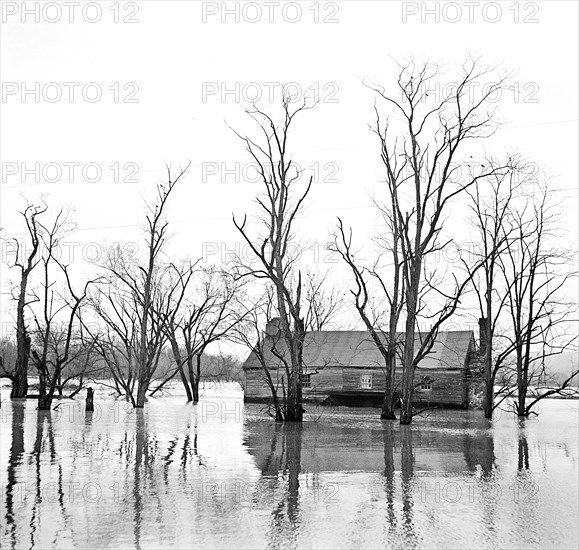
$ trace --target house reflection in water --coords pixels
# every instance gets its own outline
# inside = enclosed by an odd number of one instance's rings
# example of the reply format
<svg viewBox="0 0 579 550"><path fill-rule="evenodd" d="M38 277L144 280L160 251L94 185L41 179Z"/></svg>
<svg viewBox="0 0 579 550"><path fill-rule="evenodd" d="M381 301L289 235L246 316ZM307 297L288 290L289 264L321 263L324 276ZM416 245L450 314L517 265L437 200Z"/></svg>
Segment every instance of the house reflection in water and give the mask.
<svg viewBox="0 0 579 550"><path fill-rule="evenodd" d="M490 477L494 469L494 446L491 432L486 430L470 430L432 429L426 426L402 426L384 423L381 429L362 429L329 424L307 423L300 425L282 425L271 422L248 422L245 444L262 475L262 482L276 485L277 502L272 506L270 541L280 536L285 539L298 536L304 521L300 514L310 515L319 513L338 491L333 480L346 485L340 493L340 499L350 500L355 509L380 505L383 511L380 515L385 543L399 541L409 547L421 546L415 530L415 506L424 504L421 483L437 483L442 479L484 479ZM367 479L373 488L356 503L356 487L364 487L363 479ZM323 494L311 494L311 484L322 486ZM336 503L340 509L345 503Z"/></svg>
<svg viewBox="0 0 579 550"><path fill-rule="evenodd" d="M446 429L429 430L425 427L401 427L384 423L384 428L362 430L352 427L313 423L305 423L301 426L284 426L271 422L247 423L248 434L245 443L263 475L274 475L295 468L298 460L301 473L339 472L367 472L400 471L404 474L423 475L433 472L450 474L480 471L484 474L492 472L494 460L494 445L491 433L478 432L472 434Z"/></svg>
<svg viewBox="0 0 579 550"><path fill-rule="evenodd" d="M220 415L203 419L202 408L183 404L178 397L149 402L148 409L119 414L114 402L103 403L100 413L78 416L72 407L63 413L64 405L51 413L35 411L34 403L15 402L1 408L5 419L0 437L0 478L4 495L0 502L1 548L40 547L118 548L177 547L206 547L232 548L359 547L417 548L428 547L576 547L576 515L577 445L571 434L561 444L561 425L569 435L576 426L577 406L553 402L551 416L541 416L541 422L517 422L509 416L488 422L474 411L430 411L430 418L419 417L410 427L378 420L373 409L324 408L321 421L282 425L248 411L234 421L222 422Z"/></svg>

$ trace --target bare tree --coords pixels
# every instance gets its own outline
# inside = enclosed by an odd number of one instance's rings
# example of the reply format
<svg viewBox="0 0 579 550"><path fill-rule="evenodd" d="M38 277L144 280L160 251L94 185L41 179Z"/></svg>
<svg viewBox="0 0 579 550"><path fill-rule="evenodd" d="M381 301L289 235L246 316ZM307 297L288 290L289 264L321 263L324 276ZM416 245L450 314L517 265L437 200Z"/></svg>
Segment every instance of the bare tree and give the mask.
<svg viewBox="0 0 579 550"><path fill-rule="evenodd" d="M83 343L74 341L80 326L79 319L81 306L86 297L88 288L97 280L86 281L82 293L74 292L68 268L57 259L57 251L61 240L68 232L71 227L67 217L61 210L56 216L51 227L37 221L39 238L42 246L41 259L43 270L42 291L38 299L41 305L41 315L33 311L36 328L36 345L31 352L39 376L38 410L50 410L57 386L62 385L62 371L83 352ZM51 275L51 270L54 266L64 277L66 288L62 293L57 290L58 278Z"/></svg>
<svg viewBox="0 0 579 550"><path fill-rule="evenodd" d="M106 311L100 306L96 309L111 331L107 342L113 346L106 359L112 365L119 352L129 364L131 382L124 384L135 407L140 408L144 406L148 389L158 365L163 346L166 341L165 320L167 301L163 279L169 268L162 256L167 237L168 223L165 218L165 211L168 200L178 181L186 174L189 164L183 169L178 170L176 174L167 165L167 181L157 185L157 197L155 205L148 208L146 219L146 253L142 263L132 260L120 252L120 248L112 248L104 266L111 284L110 290L116 291L118 300L109 298ZM117 376L121 372L114 366ZM136 388L136 396L132 394Z"/></svg>
<svg viewBox="0 0 579 550"><path fill-rule="evenodd" d="M74 398L80 391L86 387L86 384L96 377L106 375L106 371L103 367L102 360L96 351L96 342L91 336L87 334L82 325L82 317L80 317L78 326L75 329L75 334L71 337L74 344L74 348L71 359L62 369L56 385L56 389L60 397ZM56 342L62 342L65 337L64 332ZM65 388L70 387L69 392L65 395Z"/></svg>
<svg viewBox="0 0 579 550"><path fill-rule="evenodd" d="M338 228L339 234L335 235L333 247L340 255L351 271L354 278L355 288L349 292L353 295L355 308L384 360L385 385L381 413L381 419L388 420L395 420L395 379L396 357L399 344L397 333L397 325L403 305L404 287L404 281L402 277L402 267L399 251L399 234L395 228L391 235L393 243L390 249L390 255L393 261L392 280L392 285L387 284L384 277L379 272L377 262L370 271L356 262L352 248L352 230L346 233L343 226L342 220L338 218ZM385 297L389 310L383 327L383 314L371 306L370 302L369 285L367 279L370 275L378 284L381 299Z"/></svg>
<svg viewBox="0 0 579 550"><path fill-rule="evenodd" d="M507 289L513 283L502 279L500 267L500 257L508 250L516 228L513 224L511 214L512 205L516 200L516 194L526 176L524 167L513 164L513 169L507 172L493 174L483 182L478 182L468 191L471 201L470 208L477 241L472 251L476 266L481 265L480 271L476 276L472 273L470 262L464 261L467 271L474 276L473 283L479 308L480 352L483 357L484 369L483 373L484 385L483 409L485 418L492 418L493 411L510 395L509 387L502 388L499 400L495 402L495 387L498 373L514 350L512 341L505 343L501 338L501 329L500 324L507 301L508 295ZM494 161L488 160L489 166Z"/></svg>
<svg viewBox="0 0 579 550"><path fill-rule="evenodd" d="M265 112L257 108L246 112L258 123L262 136L261 144L248 137L236 133L245 143L248 152L256 163L265 194L256 199L262 214L261 227L264 231L262 235L251 235L246 215L241 223L233 216L233 222L257 259L257 266L239 266L242 274L271 281L276 291L276 307L280 320L281 335L288 351L280 355L286 369L287 396L285 421L301 421L303 416L302 391L303 348L306 329L302 306L302 273L296 265L296 258L288 248L292 241L295 220L311 188L312 182L310 178L303 191L296 194L294 190L302 172L293 164L288 147L289 133L296 116L309 108L305 101L297 107L292 106L290 94L284 93L283 102L283 120L279 125Z"/></svg>
<svg viewBox="0 0 579 550"><path fill-rule="evenodd" d="M30 251L24 250L17 239L14 239L15 249L15 258L13 267L18 267L20 271L20 281L17 299L16 326L16 345L17 353L13 373L5 372L4 376L10 378L12 382L11 398L25 398L28 390L28 367L31 344L31 339L28 333L25 317L25 312L27 308L36 298L29 299L28 288L29 280L32 272L39 262L39 250L41 246L40 237L39 219L47 210L46 204L35 206L29 204L21 214L24 218L31 247Z"/></svg>
<svg viewBox="0 0 579 550"><path fill-rule="evenodd" d="M276 318L277 314L275 304L275 288L268 286L262 296L258 299L247 304L243 312L244 320L236 326L234 333L234 340L247 348L257 359L262 369L265 381L271 393L271 401L269 405L268 414L277 421L285 421L287 412L287 403L284 380L278 376L278 369L275 369L275 380L272 375L271 366L267 361L270 354L276 355L276 346L280 337L268 339L263 329L269 320Z"/></svg>
<svg viewBox="0 0 579 550"><path fill-rule="evenodd" d="M255 357L261 368L263 379L269 388L271 399L268 403L268 414L277 421L284 421L287 414L287 395L285 381L287 377L287 364L283 363L284 341L279 332L268 333L267 325L279 318L277 306L275 287L268 285L261 296L252 301L245 302L243 308L239 310L240 321L236 326L232 336L233 341L242 345ZM307 311L306 318L307 332L324 330L333 323L341 311L343 304L342 296L336 287L325 289L323 279L309 273L305 286L307 287L305 307ZM282 365L283 369L279 369L272 363L272 359ZM304 364L304 369L309 366Z"/></svg>
<svg viewBox="0 0 579 550"><path fill-rule="evenodd" d="M444 277L453 281L448 290L443 290L441 273L426 273L427 257L442 250L453 241L441 239L445 215L452 200L478 181L503 171L502 167L467 162L459 155L471 139L491 136L494 131L493 112L489 105L489 99L505 86L505 78L499 78L485 86L479 99L470 99L472 89L481 83L490 73L473 59L463 65L457 76L456 85L439 99L428 93L442 73L437 66L427 63L420 67L410 63L400 68L396 86L391 94L379 86L373 86L374 90L401 122L398 127L388 118L384 119L377 113L375 131L380 141L382 161L385 167L388 198L386 204L391 205L391 215L399 227L404 299L405 331L402 362L403 370L401 424L409 424L412 420L415 383L414 374L416 366L431 350L441 326L457 309L460 298L468 284L468 280L460 281L453 275ZM431 327L422 334L418 329L418 320L421 315L427 317ZM440 307L435 311L432 295L436 296ZM460 170L467 167L467 174ZM416 343L417 333L421 339Z"/></svg>
<svg viewBox="0 0 579 550"><path fill-rule="evenodd" d="M157 392L178 373L185 388L188 401L199 402L199 386L201 378L201 363L203 354L209 345L226 337L238 323L242 322L244 317L238 313L244 283L224 271L213 268L195 270L195 265L190 264L182 268L173 265L171 270L173 277L168 292L167 309L164 315L164 324L167 338L171 346L176 368L151 394ZM190 288L197 278L199 282L196 293Z"/></svg>
<svg viewBox="0 0 579 550"><path fill-rule="evenodd" d="M85 324L85 329L94 339L96 351L102 359L112 379L115 389L119 395L124 395L125 399L136 406L136 399L135 392L137 381L137 346L139 331L137 309L139 304L134 297L120 281L114 278L109 278L106 286L97 287L89 298L90 307L95 314L98 321L98 325ZM108 252L114 255L114 250Z"/></svg>
<svg viewBox="0 0 579 550"><path fill-rule="evenodd" d="M518 396L513 408L518 416L526 417L534 413L533 408L542 399L562 392L579 372L577 370L555 387L536 396L528 404L527 394L531 386L539 381L539 376L544 375L548 358L576 348L577 337L569 333L569 325L577 306L568 302L561 296L567 283L578 274L570 269L571 259L566 251L555 246L558 235L559 208L549 200L549 188L543 184L539 194L524 194L517 208L512 209L511 214L514 230L508 247L499 257L499 265L506 283L506 306L510 324L506 337L513 352Z"/></svg>

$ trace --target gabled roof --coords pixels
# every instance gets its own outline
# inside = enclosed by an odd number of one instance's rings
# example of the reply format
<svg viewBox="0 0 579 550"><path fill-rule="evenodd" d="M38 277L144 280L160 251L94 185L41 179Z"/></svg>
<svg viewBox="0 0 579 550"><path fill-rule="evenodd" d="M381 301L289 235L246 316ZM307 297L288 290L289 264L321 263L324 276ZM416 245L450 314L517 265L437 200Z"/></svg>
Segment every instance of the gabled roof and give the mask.
<svg viewBox="0 0 579 550"><path fill-rule="evenodd" d="M330 366L355 367L384 367L384 361L369 332L365 331L314 331L306 334L303 353L304 366L314 368ZM419 368L433 369L464 368L474 335L472 331L440 331L431 351L420 363ZM283 362L272 352L272 348L280 355L287 358L289 364L289 354L283 338L274 340L271 336L265 335L262 342L267 368L278 368L283 367ZM262 368L254 349L244 363L243 369ZM422 333L416 333L415 348L417 351L421 341L426 335ZM397 338L402 338L404 333L397 333Z"/></svg>

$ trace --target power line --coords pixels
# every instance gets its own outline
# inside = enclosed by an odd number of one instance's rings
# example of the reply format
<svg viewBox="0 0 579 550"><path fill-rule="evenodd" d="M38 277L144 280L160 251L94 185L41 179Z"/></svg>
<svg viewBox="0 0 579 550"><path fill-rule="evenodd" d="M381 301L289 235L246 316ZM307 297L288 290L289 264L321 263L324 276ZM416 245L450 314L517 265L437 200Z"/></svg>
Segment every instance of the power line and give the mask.
<svg viewBox="0 0 579 550"><path fill-rule="evenodd" d="M578 118L564 120L540 122L525 125L513 126L508 125L500 126L500 129L516 129L540 126L553 125L579 121ZM301 154L311 154L323 152L339 151L367 147L372 145L364 143L321 149L315 149L303 152ZM24 183L20 184L5 186L0 186L0 190L4 190L20 188L26 188L41 185L48 185L45 181L44 183L38 183L28 184ZM162 171L166 171L166 167L159 168L140 170L135 174L150 173ZM247 159L232 159L234 160L222 161L220 163L231 162L247 162ZM68 183L72 185L84 185L91 182L80 181L82 182L73 181ZM189 165L192 167L201 167L208 163L204 162ZM114 175L106 176L99 179L112 179ZM57 182L55 183L66 184L67 182Z"/></svg>

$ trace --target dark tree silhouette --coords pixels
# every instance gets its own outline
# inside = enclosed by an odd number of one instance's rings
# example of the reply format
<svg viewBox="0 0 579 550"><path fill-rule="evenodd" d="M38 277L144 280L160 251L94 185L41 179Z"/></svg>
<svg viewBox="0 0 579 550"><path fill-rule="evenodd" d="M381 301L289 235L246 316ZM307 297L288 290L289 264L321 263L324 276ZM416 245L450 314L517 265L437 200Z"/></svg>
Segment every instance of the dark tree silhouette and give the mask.
<svg viewBox="0 0 579 550"><path fill-rule="evenodd" d="M546 365L548 358L576 348L577 338L574 334L569 334L569 325L577 306L565 299L563 293L568 282L578 275L571 267L572 260L569 252L555 245L559 234L560 207L551 200L548 185L541 184L538 192L522 194L516 206L511 209L512 237L506 250L499 257L499 265L506 284L506 308L509 321L508 328L503 336L512 352L517 389L517 398L514 404L514 410L518 416L525 417L535 413L533 409L539 401L550 396L563 393L579 370L575 369L566 379L545 391L541 391L527 402L527 397L530 387L538 383L541 376L546 376Z"/></svg>
<svg viewBox="0 0 579 550"><path fill-rule="evenodd" d="M473 59L463 65L458 72L455 86L441 98L429 97L428 90L440 78L441 70L435 65L427 63L419 67L413 62L401 67L396 84L391 92L380 86L371 87L386 106L386 116L378 114L375 130L380 142L382 160L386 173L387 208L399 227L404 299L403 312L405 319L402 365L403 369L401 423L408 424L412 421L415 383L414 374L416 366L431 350L441 326L455 311L469 280L459 281L455 275L444 277L453 281L452 287L447 292L440 289L440 274L426 272L427 258L447 247L452 241L441 238L445 218L452 200L480 180L504 171L506 167L469 164L460 157L467 143L476 138L489 137L494 132L493 113L488 100L505 85L505 78L498 78L485 86L480 98L474 100L469 97L473 86L480 84L491 74ZM430 329L421 334L418 330L418 320L421 314L426 315L430 323ZM433 293L442 304L437 311L433 311ZM460 172L460 168L468 168L465 175ZM417 332L421 340L416 344Z"/></svg>
<svg viewBox="0 0 579 550"><path fill-rule="evenodd" d="M288 145L289 135L296 116L310 108L305 102L293 108L289 94L283 93L283 119L279 125L265 112L257 108L246 112L259 124L262 135L261 143L235 132L244 141L247 150L256 164L266 194L256 199L262 214L259 226L264 230L262 235L252 235L246 215L241 223L233 216L233 222L255 256L258 265L240 265L239 269L242 276L249 275L270 281L275 289L276 308L280 321L281 335L288 351L280 355L286 369L287 398L285 421L302 421L302 390L303 348L306 331L304 315L302 311L302 273L296 266L296 257L289 246L292 242L295 220L311 188L312 182L310 178L303 191L296 194L295 189L302 172L293 164Z"/></svg>
<svg viewBox="0 0 579 550"><path fill-rule="evenodd" d="M20 271L20 281L17 299L16 338L17 355L14 370L10 373L5 372L4 376L10 378L12 382L11 398L25 398L28 391L28 365L30 356L31 340L27 327L25 317L26 308L37 298L29 298L28 289L29 280L33 270L40 263L39 250L41 248L39 220L48 209L47 205L37 206L28 204L22 215L25 220L28 235L30 239L31 249L26 258L21 257L21 245L15 238L15 258L13 267L18 267Z"/></svg>
<svg viewBox="0 0 579 550"><path fill-rule="evenodd" d="M339 254L351 270L355 283L355 289L350 291L353 296L355 308L384 360L385 386L381 412L381 419L388 420L395 420L395 380L396 358L398 348L397 325L403 305L404 293L404 281L402 277L402 266L399 247L399 234L396 221L391 225L393 241L389 255L393 263L391 273L392 285L387 284L385 275L381 275L377 262L370 271L359 264L355 260L352 248L352 230L346 235L341 219L338 219L338 228L339 234L335 235L333 247ZM383 313L370 306L370 293L367 278L368 274L377 282L380 295L380 300L388 305L389 310L383 325Z"/></svg>

